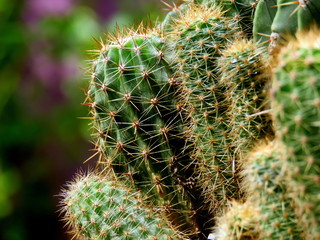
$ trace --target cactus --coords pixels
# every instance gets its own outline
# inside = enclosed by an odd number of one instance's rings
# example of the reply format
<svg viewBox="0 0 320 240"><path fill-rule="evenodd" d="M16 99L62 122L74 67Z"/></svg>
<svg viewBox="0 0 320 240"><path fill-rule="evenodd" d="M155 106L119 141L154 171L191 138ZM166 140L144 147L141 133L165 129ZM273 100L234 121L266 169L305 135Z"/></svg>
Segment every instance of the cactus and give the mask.
<svg viewBox="0 0 320 240"><path fill-rule="evenodd" d="M163 22L154 28L143 28L119 31L115 36L110 35L97 53L91 68L91 79L85 105L89 105L92 118L93 139L99 156L95 173L79 175L63 193L62 208L67 222L75 237L82 239L225 239L236 240L243 239L320 239L319 161L320 75L320 33L309 24L319 24L319 1L259 0L185 0L173 6ZM278 50L271 57L262 42L270 42L270 50ZM287 40L287 46L279 50L278 39ZM310 31L312 33L296 33L297 29ZM253 21L251 16L257 3L257 8ZM250 40L252 26L254 30L254 40Z"/></svg>
<svg viewBox="0 0 320 240"><path fill-rule="evenodd" d="M187 12L176 21L176 33L173 37L176 43L177 57L173 62L173 66L176 70L179 79L183 82L180 96L183 103L190 118L190 126L191 140L195 145L195 149L193 153L193 158L200 163L195 177L199 179L205 198L208 199L208 194L216 199L210 200L208 210L212 211L214 215L221 210L222 203L221 198L225 198L223 192L226 191L229 196L235 195L238 199L238 186L229 183L230 173L230 168L223 166L221 173L217 168L229 161L229 155L224 155L227 151L225 140L222 133L224 131L220 116L226 109L224 106L226 101L217 86L218 81L217 74L217 60L228 41L232 40L238 29L237 20L225 18L221 9L215 6L195 5L189 8ZM214 154L218 159L214 160ZM231 188L227 190L226 187Z"/></svg>
<svg viewBox="0 0 320 240"><path fill-rule="evenodd" d="M270 38L272 33L271 28L272 23L277 11L276 4L276 0L260 0L257 5L253 21L253 38L256 43L259 43L268 42Z"/></svg>
<svg viewBox="0 0 320 240"><path fill-rule="evenodd" d="M147 200L163 208L174 225L191 234L206 235L211 216L205 217L207 212L203 205L205 201L201 190L197 185L193 175L194 161L190 156L188 146L192 145L186 138L186 131L179 110L180 106L176 99L175 95L178 82L174 77L166 59L163 39L149 29L150 33L132 33L125 37L112 42L106 45L107 50L103 48L94 66L93 76L88 97L89 105L93 107L94 127L97 138L97 147L99 151L103 155L101 163L108 170L111 165L118 176L141 191L147 196Z"/></svg>
<svg viewBox="0 0 320 240"><path fill-rule="evenodd" d="M172 6L166 3L165 4L170 10L161 24L161 26L165 32L170 32L174 30L175 21L180 18L180 15L183 15L193 5L199 6L215 7L215 6L220 7L222 12L225 17L237 19L241 28L243 34L250 38L252 37L253 19L254 14L258 0L198 0L185 0L180 4Z"/></svg>
<svg viewBox="0 0 320 240"><path fill-rule="evenodd" d="M319 223L320 215L320 200L319 195L320 189L319 180L319 165L320 153L319 149L320 133L319 123L320 115L319 107L320 85L320 40L318 31L313 31L308 34L304 33L298 34L297 40L290 42L286 48L282 49L278 57L277 67L275 68L273 89L274 117L277 123L279 135L287 147L290 159L295 169L293 176L297 182L295 187L297 194L296 198L301 200L299 205L301 218L305 223L306 229L311 229L309 239L320 237L320 227ZM300 194L297 189L301 190Z"/></svg>
<svg viewBox="0 0 320 240"><path fill-rule="evenodd" d="M148 209L142 202L143 198L138 192L134 192L117 181L91 173L89 174L79 174L74 182L69 183L63 194L63 205L68 206L62 210L65 212L65 219L72 230L72 234L77 238L82 237L85 239L109 240L122 239L132 240L141 239L156 239L163 240L182 239L183 234L171 228L160 213L153 210L149 205Z"/></svg>

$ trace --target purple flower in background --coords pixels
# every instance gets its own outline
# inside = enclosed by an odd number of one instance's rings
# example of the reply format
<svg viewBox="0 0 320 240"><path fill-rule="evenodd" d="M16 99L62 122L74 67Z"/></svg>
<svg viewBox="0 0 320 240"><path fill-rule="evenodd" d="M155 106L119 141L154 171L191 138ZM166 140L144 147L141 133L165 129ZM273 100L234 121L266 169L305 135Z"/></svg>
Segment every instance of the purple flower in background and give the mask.
<svg viewBox="0 0 320 240"><path fill-rule="evenodd" d="M26 9L24 19L28 22L33 22L37 21L42 18L49 15L64 15L68 13L72 8L74 4L74 0L28 0L26 3Z"/></svg>
<svg viewBox="0 0 320 240"><path fill-rule="evenodd" d="M111 19L114 14L119 10L118 6L117 1L111 0L96 0L95 3L95 11L100 17L103 22L105 22Z"/></svg>

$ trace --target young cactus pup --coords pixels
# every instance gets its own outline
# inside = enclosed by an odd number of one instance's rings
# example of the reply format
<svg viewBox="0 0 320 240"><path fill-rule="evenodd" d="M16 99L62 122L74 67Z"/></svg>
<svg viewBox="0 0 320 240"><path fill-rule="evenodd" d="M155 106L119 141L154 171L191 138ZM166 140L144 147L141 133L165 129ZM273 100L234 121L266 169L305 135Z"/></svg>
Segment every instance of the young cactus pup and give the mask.
<svg viewBox="0 0 320 240"><path fill-rule="evenodd" d="M69 183L68 188L64 190L62 204L62 210L65 215L64 219L68 224L72 234L78 239L113 240L135 240L139 239L160 240L184 239L182 234L169 227L168 222L166 222L165 217L161 217L160 212L155 212L152 208L144 206L142 202L143 200L140 194L129 189L117 181L91 173L89 174L79 174L73 182Z"/></svg>

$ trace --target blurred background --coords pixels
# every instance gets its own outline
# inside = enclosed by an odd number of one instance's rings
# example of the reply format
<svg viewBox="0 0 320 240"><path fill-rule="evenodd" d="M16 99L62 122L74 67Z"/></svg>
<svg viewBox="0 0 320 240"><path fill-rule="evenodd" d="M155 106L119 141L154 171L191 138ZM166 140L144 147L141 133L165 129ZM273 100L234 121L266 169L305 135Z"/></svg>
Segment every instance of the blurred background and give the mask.
<svg viewBox="0 0 320 240"><path fill-rule="evenodd" d="M104 38L104 33L113 31L116 24L129 26L144 21L153 21L158 18L163 19L166 6L159 0L0 0L0 192L0 240L24 240L28 239L65 240L71 238L65 232L64 223L59 220L58 206L59 200L58 195L63 185L81 168L85 170L95 162L82 163L93 154L90 139L89 121L79 118L89 116L87 107L81 105L85 98L84 92L88 84L88 80L83 70L88 68L87 64L91 56L85 51L98 48L94 39Z"/></svg>

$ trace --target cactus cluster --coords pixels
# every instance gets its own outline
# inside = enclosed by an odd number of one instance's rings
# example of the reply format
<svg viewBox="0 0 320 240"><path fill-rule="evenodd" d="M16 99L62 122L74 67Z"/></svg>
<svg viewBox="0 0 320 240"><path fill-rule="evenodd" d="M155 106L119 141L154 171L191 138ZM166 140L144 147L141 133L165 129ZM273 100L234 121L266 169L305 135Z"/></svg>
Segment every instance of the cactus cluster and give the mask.
<svg viewBox="0 0 320 240"><path fill-rule="evenodd" d="M63 190L61 203L65 221L74 237L81 239L164 239L217 240L272 239L320 239L320 169L320 131L320 32L315 25L319 24L318 2L314 0L289 1L277 0L185 0L179 5L169 6L171 10L162 23L152 27L140 26L136 29L123 29L114 35L110 34L101 46L92 62L90 80L85 103L90 109L92 134L98 157L96 168L92 173L80 174ZM262 39L267 36L282 38L285 44L278 45L276 39ZM273 47L275 43L278 51L268 51ZM262 41L269 41L272 47L265 45Z"/></svg>

